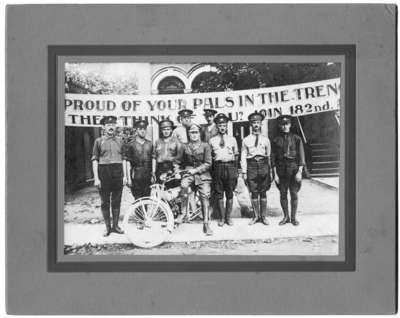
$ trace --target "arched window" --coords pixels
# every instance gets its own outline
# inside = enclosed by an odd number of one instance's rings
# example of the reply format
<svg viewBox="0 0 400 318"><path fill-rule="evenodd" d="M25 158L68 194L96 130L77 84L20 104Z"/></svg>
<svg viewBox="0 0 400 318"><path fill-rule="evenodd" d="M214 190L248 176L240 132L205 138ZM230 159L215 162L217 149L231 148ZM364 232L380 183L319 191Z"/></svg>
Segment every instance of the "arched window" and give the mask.
<svg viewBox="0 0 400 318"><path fill-rule="evenodd" d="M160 81L158 85L158 93L161 94L183 94L184 92L185 86L183 82L178 78L174 76L169 76Z"/></svg>

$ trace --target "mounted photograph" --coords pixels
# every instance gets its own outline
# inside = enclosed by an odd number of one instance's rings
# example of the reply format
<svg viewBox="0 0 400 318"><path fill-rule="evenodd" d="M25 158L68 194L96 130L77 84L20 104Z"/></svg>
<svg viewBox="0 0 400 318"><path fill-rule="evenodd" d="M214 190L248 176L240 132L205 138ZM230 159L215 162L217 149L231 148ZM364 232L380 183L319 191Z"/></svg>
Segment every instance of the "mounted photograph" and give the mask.
<svg viewBox="0 0 400 318"><path fill-rule="evenodd" d="M312 62L204 62L182 63L85 61L83 56L78 63L73 60L63 63L64 139L64 208L62 222L63 255L67 258L74 255L213 255L338 256L344 239L339 226L345 221L339 211L339 193L343 172L341 146L341 91L342 63L334 60Z"/></svg>

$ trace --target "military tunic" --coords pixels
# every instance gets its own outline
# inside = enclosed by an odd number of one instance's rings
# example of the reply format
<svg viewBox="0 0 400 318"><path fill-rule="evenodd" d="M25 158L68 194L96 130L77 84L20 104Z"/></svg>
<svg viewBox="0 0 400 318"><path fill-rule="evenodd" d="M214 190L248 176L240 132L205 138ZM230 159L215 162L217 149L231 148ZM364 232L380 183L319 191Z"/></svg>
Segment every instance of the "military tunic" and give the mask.
<svg viewBox="0 0 400 318"><path fill-rule="evenodd" d="M97 160L98 162L98 173L101 184L99 191L101 199L101 209L108 212L110 208L110 195L111 197L111 205L112 209L119 209L121 200L123 184L123 170L122 161L126 159L126 157L122 150L123 143L122 138L115 136L110 137L106 136L101 137L96 139L94 143L92 155L92 161Z"/></svg>
<svg viewBox="0 0 400 318"><path fill-rule="evenodd" d="M167 139L160 139L156 141L153 150L153 157L156 161L156 176L158 181L161 174L165 173L169 171L175 171L178 167L178 160L181 156L183 151L183 145L176 139L171 137Z"/></svg>
<svg viewBox="0 0 400 318"><path fill-rule="evenodd" d="M135 199L146 196L150 196L150 190L152 167L152 161L153 147L151 141L145 140L143 144L139 142L140 138L136 138L133 142L129 143L126 148L126 155L127 159L131 164L131 172L132 182L131 191Z"/></svg>
<svg viewBox="0 0 400 318"><path fill-rule="evenodd" d="M211 151L210 147L207 143L199 141L195 143L191 142L184 145L183 149L183 153L179 161L181 168L187 170L191 169L195 169L195 175L186 176L182 179L181 184L183 191L187 189L192 185L196 188L201 198L209 199L210 195L211 183L212 180L210 172L211 163L212 163Z"/></svg>
<svg viewBox="0 0 400 318"><path fill-rule="evenodd" d="M301 187L301 182L296 181L295 177L300 167L305 165L305 159L303 143L301 138L297 135L290 132L288 133L283 133L273 139L272 146L272 166L275 167L279 178L279 186L282 207L287 210L287 194L289 189L293 203L294 201L294 206L297 207L297 193Z"/></svg>

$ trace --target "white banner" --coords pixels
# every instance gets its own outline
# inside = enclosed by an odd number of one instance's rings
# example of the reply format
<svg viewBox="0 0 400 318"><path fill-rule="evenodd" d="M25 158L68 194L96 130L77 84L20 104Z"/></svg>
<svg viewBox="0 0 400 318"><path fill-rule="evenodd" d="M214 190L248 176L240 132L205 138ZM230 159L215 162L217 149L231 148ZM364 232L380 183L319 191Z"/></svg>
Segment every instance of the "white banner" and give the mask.
<svg viewBox="0 0 400 318"><path fill-rule="evenodd" d="M289 114L293 116L301 116L328 111L340 110L340 78L299 84L256 89L206 93L166 95L105 95L83 94L65 94L65 126L99 126L100 119L104 116L110 115L118 117L119 126L131 126L135 119L145 119L150 123L154 120L159 121L167 117L176 122L178 111L182 109L193 109L195 117L194 122L199 123L204 122L203 113L203 108L211 108L228 115L234 122L247 121L247 116L256 110L264 113L266 119L273 119L282 114Z"/></svg>

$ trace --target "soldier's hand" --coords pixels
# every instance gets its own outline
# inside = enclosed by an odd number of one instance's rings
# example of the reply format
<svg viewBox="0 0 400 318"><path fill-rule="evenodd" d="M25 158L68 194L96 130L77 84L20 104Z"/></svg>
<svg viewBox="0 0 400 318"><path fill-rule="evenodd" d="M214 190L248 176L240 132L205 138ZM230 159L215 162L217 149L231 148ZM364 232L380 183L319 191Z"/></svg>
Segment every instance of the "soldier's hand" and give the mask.
<svg viewBox="0 0 400 318"><path fill-rule="evenodd" d="M127 185L128 182L127 177L123 177L123 184L124 186Z"/></svg>
<svg viewBox="0 0 400 318"><path fill-rule="evenodd" d="M196 170L194 169L189 169L188 172L191 176L192 175L196 174Z"/></svg>
<svg viewBox="0 0 400 318"><path fill-rule="evenodd" d="M98 187L96 188L101 188L101 183L100 179L95 179L94 182L94 186Z"/></svg>
<svg viewBox="0 0 400 318"><path fill-rule="evenodd" d="M280 180L278 175L275 175L275 177L274 181L278 184L280 183Z"/></svg>
<svg viewBox="0 0 400 318"><path fill-rule="evenodd" d="M300 171L296 173L295 178L296 182L300 182L302 179L302 174Z"/></svg>
<svg viewBox="0 0 400 318"><path fill-rule="evenodd" d="M156 183L156 177L155 173L152 173L151 179L151 183L153 184Z"/></svg>
<svg viewBox="0 0 400 318"><path fill-rule="evenodd" d="M243 178L245 184L247 185L247 173L243 172L242 174L242 178Z"/></svg>

